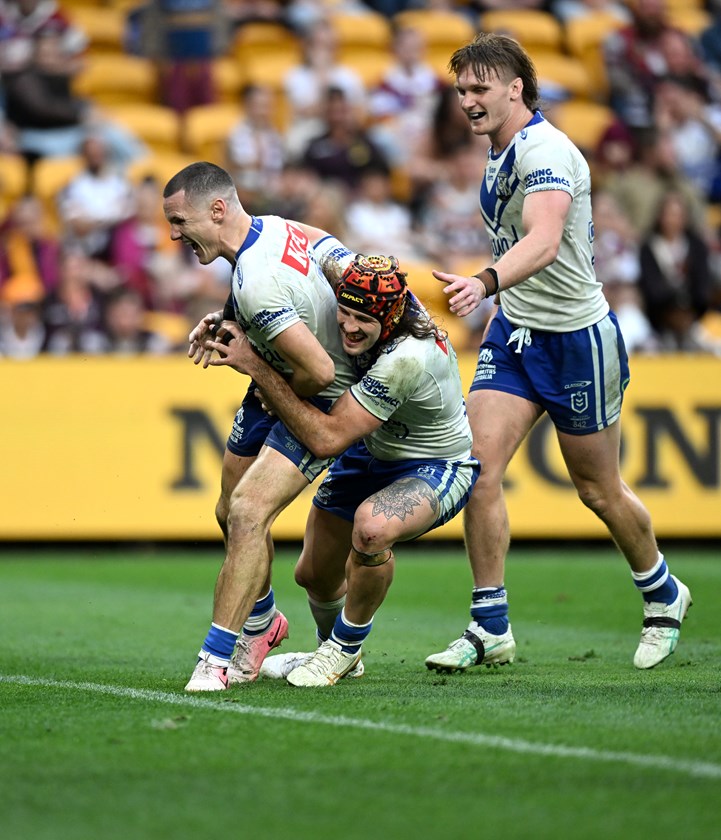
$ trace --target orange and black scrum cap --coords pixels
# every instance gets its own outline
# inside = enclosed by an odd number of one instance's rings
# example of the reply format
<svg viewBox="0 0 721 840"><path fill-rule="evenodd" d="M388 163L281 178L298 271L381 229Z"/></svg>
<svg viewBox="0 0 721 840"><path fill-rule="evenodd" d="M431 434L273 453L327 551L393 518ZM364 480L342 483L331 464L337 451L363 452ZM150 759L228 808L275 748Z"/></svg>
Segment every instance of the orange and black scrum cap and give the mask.
<svg viewBox="0 0 721 840"><path fill-rule="evenodd" d="M345 270L337 287L336 294L339 304L370 316L381 322L380 342L387 340L400 321L405 310L408 289L406 279L406 273L400 271L398 261L395 257L379 255L367 256L358 254Z"/></svg>

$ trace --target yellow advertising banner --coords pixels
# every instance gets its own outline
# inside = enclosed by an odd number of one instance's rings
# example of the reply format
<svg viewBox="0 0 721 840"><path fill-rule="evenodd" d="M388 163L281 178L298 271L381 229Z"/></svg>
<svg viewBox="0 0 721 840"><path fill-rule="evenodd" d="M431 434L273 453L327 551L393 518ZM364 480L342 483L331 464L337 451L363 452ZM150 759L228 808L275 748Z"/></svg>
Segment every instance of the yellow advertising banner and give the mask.
<svg viewBox="0 0 721 840"><path fill-rule="evenodd" d="M184 358L82 358L65 359L42 358L27 362L0 361L3 407L0 417L0 459L3 489L0 510L0 540L214 540L220 537L214 518L223 449L236 410L246 390L248 378L224 369L203 370ZM633 358L623 415L622 472L627 483L640 495L652 513L658 537L721 538L721 358L689 355ZM585 538L605 535L604 527L582 506L568 480L551 424L542 419L517 454L508 472L506 491L513 536L517 538ZM273 535L278 539L301 539L313 489L309 488L276 522ZM459 538L462 534L462 516L425 538ZM461 356L462 377L467 388L472 378L476 356L469 354Z"/></svg>

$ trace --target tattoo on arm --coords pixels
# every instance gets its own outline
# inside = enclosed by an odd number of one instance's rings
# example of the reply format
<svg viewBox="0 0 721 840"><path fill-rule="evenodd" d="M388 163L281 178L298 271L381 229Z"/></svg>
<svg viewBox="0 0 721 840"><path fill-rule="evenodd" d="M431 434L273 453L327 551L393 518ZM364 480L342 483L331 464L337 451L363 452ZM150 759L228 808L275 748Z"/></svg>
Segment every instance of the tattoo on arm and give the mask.
<svg viewBox="0 0 721 840"><path fill-rule="evenodd" d="M434 513L438 512L439 502L429 485L424 481L414 478L404 478L372 495L369 500L373 505L372 511L373 515L383 514L388 521L395 516L403 522L407 515L412 515L416 507L427 501Z"/></svg>

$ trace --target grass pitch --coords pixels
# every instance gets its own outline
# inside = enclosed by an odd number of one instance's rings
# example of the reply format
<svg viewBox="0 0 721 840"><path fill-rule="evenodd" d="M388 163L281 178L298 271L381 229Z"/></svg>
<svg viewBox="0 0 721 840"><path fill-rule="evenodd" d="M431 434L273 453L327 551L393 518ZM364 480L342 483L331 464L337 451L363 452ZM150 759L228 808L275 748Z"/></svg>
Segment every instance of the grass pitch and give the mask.
<svg viewBox="0 0 721 840"><path fill-rule="evenodd" d="M258 839L465 838L642 838L671 835L690 840L719 837L718 795L721 789L721 562L711 549L666 551L672 570L690 586L694 601L676 654L651 672L636 672L631 663L640 630L641 607L623 560L609 548L513 548L506 573L518 651L515 665L443 677L424 669L423 658L460 634L468 620L470 576L462 547L399 547L396 579L365 647L366 676L328 689L296 689L282 682L262 681L213 696L188 696L182 690L210 620L212 590L221 558L221 549L176 550L90 549L57 552L4 550L0 556L0 775L2 836L8 840L143 840L233 837ZM275 562L274 581L278 603L290 620L291 635L280 651L310 649L314 633L303 593L291 580L295 549L281 549Z"/></svg>

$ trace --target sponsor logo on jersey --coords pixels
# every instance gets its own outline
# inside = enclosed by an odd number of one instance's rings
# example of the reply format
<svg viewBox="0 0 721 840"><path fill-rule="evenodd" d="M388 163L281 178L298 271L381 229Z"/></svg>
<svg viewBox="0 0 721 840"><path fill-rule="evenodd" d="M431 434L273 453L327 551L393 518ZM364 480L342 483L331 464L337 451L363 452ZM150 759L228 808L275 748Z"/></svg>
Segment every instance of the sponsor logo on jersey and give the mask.
<svg viewBox="0 0 721 840"><path fill-rule="evenodd" d="M537 169L529 173L525 178L525 185L526 189L541 185L557 185L570 187L570 183L567 178L554 175L553 170L548 167L543 169Z"/></svg>
<svg viewBox="0 0 721 840"><path fill-rule="evenodd" d="M309 241L307 236L298 228L286 222L286 228L288 234L284 251L281 262L295 269L304 275L308 274L310 259L308 252Z"/></svg>
<svg viewBox="0 0 721 840"><path fill-rule="evenodd" d="M373 377L366 375L362 380L360 384L364 393L382 403L395 408L400 405L400 401L394 397L389 395L389 387Z"/></svg>
<svg viewBox="0 0 721 840"><path fill-rule="evenodd" d="M499 199L503 202L509 201L512 196L513 192L509 182L509 176L508 172L501 170L498 174L496 182L496 192Z"/></svg>
<svg viewBox="0 0 721 840"><path fill-rule="evenodd" d="M580 381L565 384L563 388L567 390L570 389L578 389L585 388L591 384L591 381L586 380Z"/></svg>
<svg viewBox="0 0 721 840"><path fill-rule="evenodd" d="M410 434L410 429L408 425L402 422L390 418L390 419L384 422L382 428L388 434L399 440L405 440Z"/></svg>
<svg viewBox="0 0 721 840"><path fill-rule="evenodd" d="M259 330L267 327L284 316L293 313L293 309L290 307L285 307L274 311L262 310L253 314L251 321L252 326Z"/></svg>

